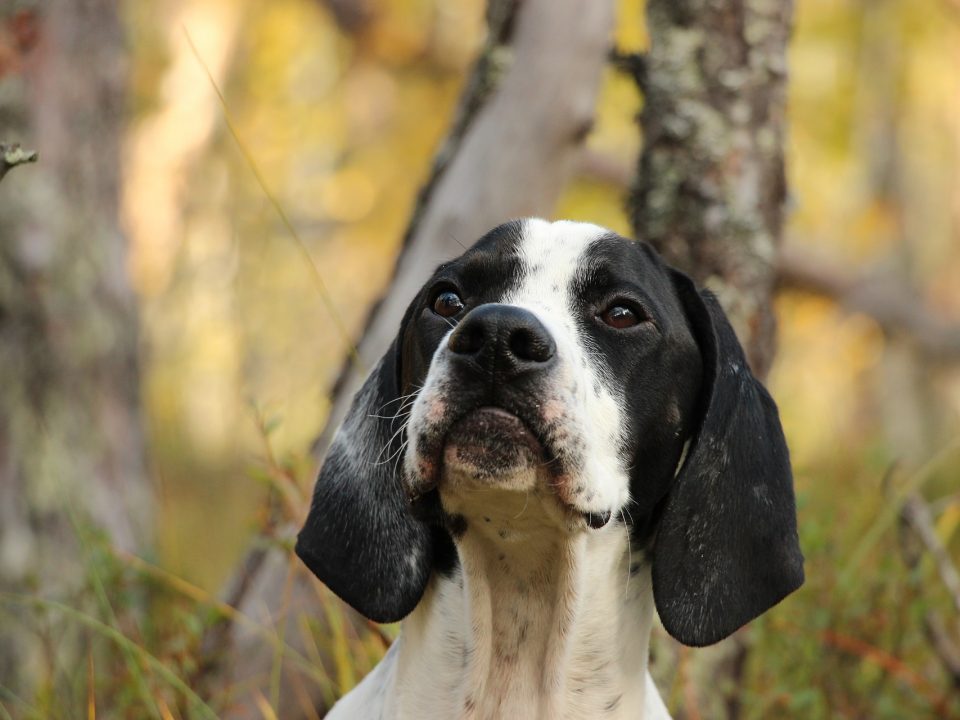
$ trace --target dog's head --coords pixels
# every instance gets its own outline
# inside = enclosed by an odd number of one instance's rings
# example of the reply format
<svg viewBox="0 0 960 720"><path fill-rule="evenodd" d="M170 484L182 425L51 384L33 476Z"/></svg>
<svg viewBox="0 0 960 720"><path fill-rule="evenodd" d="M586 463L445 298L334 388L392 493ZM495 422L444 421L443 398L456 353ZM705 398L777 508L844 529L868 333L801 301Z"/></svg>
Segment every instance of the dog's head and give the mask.
<svg viewBox="0 0 960 720"><path fill-rule="evenodd" d="M322 581L363 614L377 621L396 621L416 607L432 572L447 572L457 560L452 538L497 509L488 506L509 495L534 496L558 533L601 532L611 522L627 522L637 544L651 549L655 603L666 629L684 644L705 645L723 638L797 588L803 579L788 454L775 404L750 371L734 332L713 296L698 292L688 277L666 266L650 247L592 225L525 220L498 226L461 257L440 266L408 308L397 338L359 393L321 468L308 519L298 539L297 553Z"/></svg>

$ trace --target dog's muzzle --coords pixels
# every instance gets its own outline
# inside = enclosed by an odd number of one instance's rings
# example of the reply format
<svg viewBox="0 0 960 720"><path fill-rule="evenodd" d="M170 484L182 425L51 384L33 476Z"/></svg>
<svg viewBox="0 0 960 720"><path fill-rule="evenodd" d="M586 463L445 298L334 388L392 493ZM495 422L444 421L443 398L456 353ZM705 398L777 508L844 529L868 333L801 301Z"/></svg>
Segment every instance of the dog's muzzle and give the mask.
<svg viewBox="0 0 960 720"><path fill-rule="evenodd" d="M526 492L545 483L564 507L580 515L589 527L600 528L610 520L611 512L575 510L574 494L586 490L570 476L580 468L571 464L571 454L578 442L560 427L564 421L562 390L557 384L560 370L557 343L545 325L532 311L513 305L491 303L478 306L464 316L433 359L439 375L425 387L410 422L415 451L407 468L407 491L413 503L445 484L448 489L495 488Z"/></svg>
<svg viewBox="0 0 960 720"><path fill-rule="evenodd" d="M553 458L541 433L543 427L539 405L557 359L556 343L543 323L530 311L516 306L492 303L479 306L468 313L448 336L445 346L439 352L443 380L437 386L425 388L423 401L429 418L418 425L417 450L422 461L415 495L436 487L444 468L459 467L481 483L522 468L549 464Z"/></svg>

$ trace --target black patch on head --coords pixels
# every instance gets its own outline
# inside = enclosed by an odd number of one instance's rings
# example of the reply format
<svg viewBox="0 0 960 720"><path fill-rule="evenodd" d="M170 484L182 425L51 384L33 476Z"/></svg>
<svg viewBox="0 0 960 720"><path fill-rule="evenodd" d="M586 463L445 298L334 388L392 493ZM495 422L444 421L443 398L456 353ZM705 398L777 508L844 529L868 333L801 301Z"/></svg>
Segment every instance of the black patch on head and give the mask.
<svg viewBox="0 0 960 720"><path fill-rule="evenodd" d="M498 300L520 281L519 242L522 236L522 222L512 222L496 227L460 258L440 266L406 311L398 336L357 394L341 429L335 437L319 473L306 523L297 537L296 552L306 565L342 599L371 620L393 623L408 614L418 604L432 572L449 573L455 569L458 558L434 492L419 499L413 512L402 492L400 473L402 432L398 432L406 420L405 406L425 380L432 355L451 323L432 312L432 301L439 287L455 288L467 307Z"/></svg>

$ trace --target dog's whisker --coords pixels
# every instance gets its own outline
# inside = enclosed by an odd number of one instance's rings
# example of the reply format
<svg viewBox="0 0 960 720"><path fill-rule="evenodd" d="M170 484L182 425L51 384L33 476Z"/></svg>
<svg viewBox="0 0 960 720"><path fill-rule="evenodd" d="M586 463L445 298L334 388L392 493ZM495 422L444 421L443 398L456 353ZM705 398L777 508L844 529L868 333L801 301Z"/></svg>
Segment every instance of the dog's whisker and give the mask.
<svg viewBox="0 0 960 720"><path fill-rule="evenodd" d="M391 452L388 460L382 463L377 462L383 454L393 443L399 434L405 430L406 425L404 424L394 432L381 449L374 459L374 465L384 464L390 461L389 460L394 454Z"/></svg>
<svg viewBox="0 0 960 720"><path fill-rule="evenodd" d="M401 395L386 402L375 410L375 412L381 412L391 405L398 403L402 404L411 398L415 398L423 387L422 383L413 385L414 390L407 394Z"/></svg>
<svg viewBox="0 0 960 720"><path fill-rule="evenodd" d="M396 454L396 458L393 469L394 474L399 474L400 468L400 464L403 458L404 452L409 444L409 438L408 436L401 444Z"/></svg>
<svg viewBox="0 0 960 720"><path fill-rule="evenodd" d="M630 536L632 525L632 515L630 524L627 523L625 513L629 514L624 505L619 512L621 519L625 527L627 547L627 575L625 583L625 591L624 598L629 599L629 588L632 572L633 561Z"/></svg>
<svg viewBox="0 0 960 720"><path fill-rule="evenodd" d="M527 509L530 495L528 490L525 494L525 501L523 506L517 515L513 517L513 520L517 520L524 514Z"/></svg>

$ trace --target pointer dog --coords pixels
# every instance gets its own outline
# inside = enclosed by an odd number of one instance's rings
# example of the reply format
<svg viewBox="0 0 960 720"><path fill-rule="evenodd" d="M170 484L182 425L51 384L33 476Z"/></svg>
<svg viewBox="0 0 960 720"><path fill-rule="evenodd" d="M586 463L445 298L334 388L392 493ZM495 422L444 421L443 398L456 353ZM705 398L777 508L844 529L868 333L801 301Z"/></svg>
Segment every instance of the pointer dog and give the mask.
<svg viewBox="0 0 960 720"><path fill-rule="evenodd" d="M647 246L593 225L528 219L498 226L458 259L442 264L408 307L396 340L361 388L327 455L296 550L307 566L341 598L375 622L404 620L400 637L377 668L333 709L332 718L474 718L667 718L667 712L647 672L649 635L655 606L666 630L685 645L714 644L775 604L804 582L789 458L775 403L751 373L735 335L715 298L669 267Z"/></svg>

